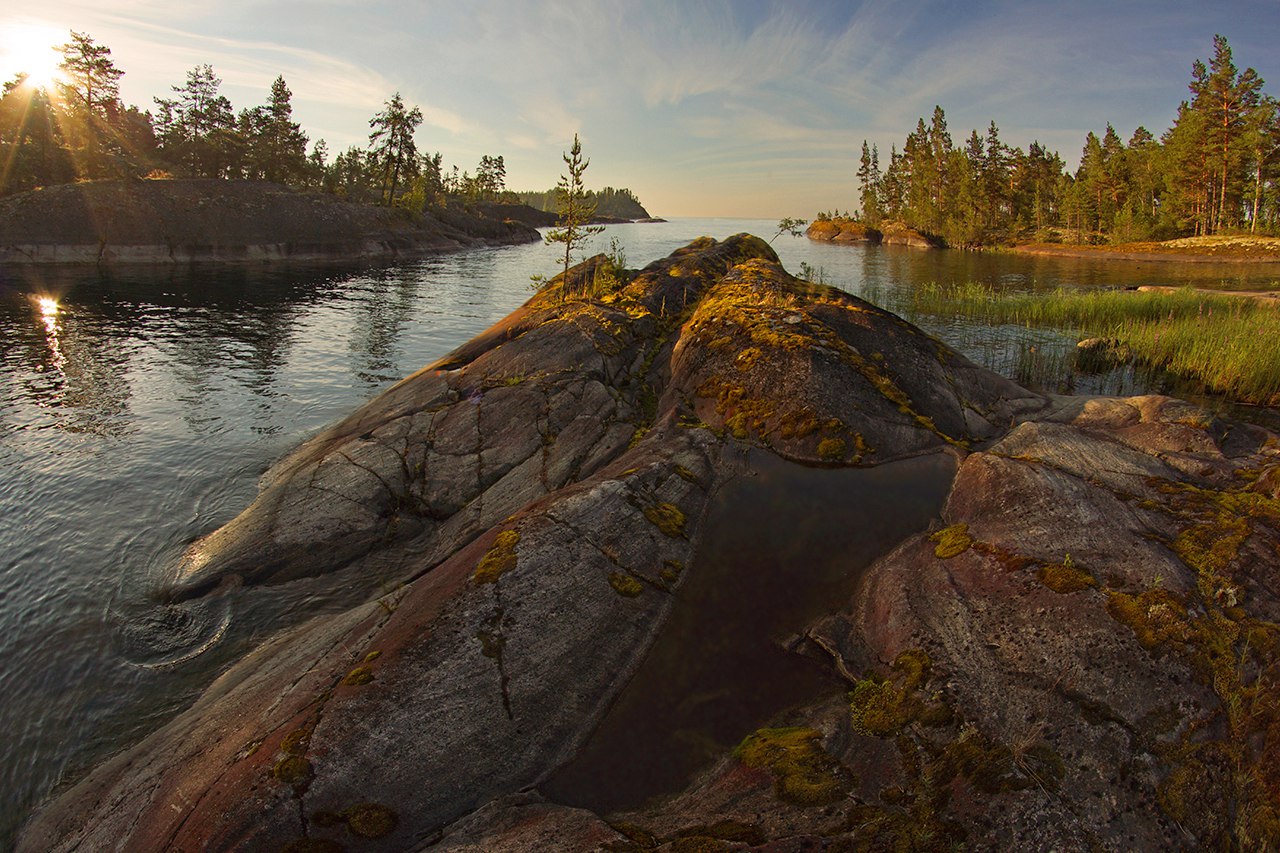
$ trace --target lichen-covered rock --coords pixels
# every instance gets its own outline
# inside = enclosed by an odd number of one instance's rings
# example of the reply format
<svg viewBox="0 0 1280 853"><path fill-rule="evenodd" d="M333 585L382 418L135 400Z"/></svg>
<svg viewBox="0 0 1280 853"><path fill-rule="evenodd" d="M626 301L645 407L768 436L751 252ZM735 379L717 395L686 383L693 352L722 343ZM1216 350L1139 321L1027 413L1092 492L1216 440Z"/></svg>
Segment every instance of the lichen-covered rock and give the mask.
<svg viewBox="0 0 1280 853"><path fill-rule="evenodd" d="M238 586L245 597L301 582L363 590L367 603L286 628L232 666L187 711L68 788L23 830L21 849L347 849L352 850L767 849L1122 849L1274 846L1278 830L1280 587L1280 442L1263 430L1223 422L1175 399L1045 399L979 368L902 321L849 295L791 279L762 240L747 236L697 242L606 288L590 262L558 280L505 320L302 446L267 474L260 496L240 517L190 550L169 589L180 598ZM843 574L815 606L794 603L813 555L849 542L793 517L772 537L735 536L729 506L762 529L786 514L750 512L770 482L817 490L819 476L909 471L933 492L917 526L894 527L905 498L871 475L838 494L866 505L866 539L897 529L860 564L831 561ZM656 801L584 809L580 793L640 769L631 741L657 737L702 758L695 779ZM697 721L723 713L722 686L698 691L697 666L750 671L753 691L806 684L731 722L734 747ZM808 613L800 623L761 618L740 600L754 594L769 611ZM644 700L665 682L694 686L656 708ZM767 543L759 554L725 546L738 540ZM775 674L791 664L804 671L790 681Z"/></svg>

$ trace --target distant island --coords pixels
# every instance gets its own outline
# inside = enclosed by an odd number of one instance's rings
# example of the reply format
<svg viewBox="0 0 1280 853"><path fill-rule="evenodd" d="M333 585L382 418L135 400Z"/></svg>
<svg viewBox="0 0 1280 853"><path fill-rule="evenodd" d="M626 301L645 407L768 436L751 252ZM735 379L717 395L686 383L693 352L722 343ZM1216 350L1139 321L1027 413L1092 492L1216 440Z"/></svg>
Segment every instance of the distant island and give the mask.
<svg viewBox="0 0 1280 853"><path fill-rule="evenodd" d="M605 223L612 222L649 221L654 219L631 190L626 188L606 187L599 191L587 191L587 203L594 203L596 214L592 221ZM557 211L557 190L553 188L545 191L531 191L514 193L515 198L519 203L535 209L553 213Z"/></svg>

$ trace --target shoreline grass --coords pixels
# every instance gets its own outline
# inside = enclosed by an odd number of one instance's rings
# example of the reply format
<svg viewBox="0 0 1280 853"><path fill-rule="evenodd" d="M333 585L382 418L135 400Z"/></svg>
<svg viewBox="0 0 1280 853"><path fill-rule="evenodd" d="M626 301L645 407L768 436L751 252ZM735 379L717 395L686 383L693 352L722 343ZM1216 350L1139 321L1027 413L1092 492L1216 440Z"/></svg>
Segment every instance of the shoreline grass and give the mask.
<svg viewBox="0 0 1280 853"><path fill-rule="evenodd" d="M1203 384L1207 389L1240 402L1270 406L1280 405L1280 312L1269 306L1259 306L1249 299L1185 289L1172 292L1060 289L1046 293L1005 293L977 282L950 286L927 284L913 292L909 309L914 313L944 317L960 316L975 322L1051 328L1110 339L1128 348L1136 361Z"/></svg>

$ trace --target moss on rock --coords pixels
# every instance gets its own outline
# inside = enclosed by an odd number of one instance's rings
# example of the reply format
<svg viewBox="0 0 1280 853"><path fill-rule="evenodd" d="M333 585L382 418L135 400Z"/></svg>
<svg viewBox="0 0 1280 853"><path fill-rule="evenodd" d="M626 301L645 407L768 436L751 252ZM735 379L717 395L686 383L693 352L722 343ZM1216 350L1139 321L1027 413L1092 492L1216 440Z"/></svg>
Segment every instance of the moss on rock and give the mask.
<svg viewBox="0 0 1280 853"><path fill-rule="evenodd" d="M808 728L762 728L745 739L735 750L735 756L746 766L769 771L775 779L775 794L781 800L798 806L818 806L837 802L846 796L846 788L839 763L821 747L821 732Z"/></svg>
<svg viewBox="0 0 1280 853"><path fill-rule="evenodd" d="M643 591L644 587L642 583L633 576L625 572L615 571L609 574L610 585L620 596L631 598L639 596Z"/></svg>
<svg viewBox="0 0 1280 853"><path fill-rule="evenodd" d="M515 530L505 530L498 534L493 544L475 569L474 579L477 584L495 583L505 573L515 568L517 561L516 546L520 539L520 533Z"/></svg>
<svg viewBox="0 0 1280 853"><path fill-rule="evenodd" d="M1068 554L1062 563L1048 564L1040 567L1037 574L1041 583L1053 591L1060 594L1069 594L1097 586L1097 580L1087 571L1075 565Z"/></svg>
<svg viewBox="0 0 1280 853"><path fill-rule="evenodd" d="M930 536L930 540L936 543L934 552L936 557L940 559L948 559L957 556L970 548L974 541L968 531L968 525L964 523L958 523L938 531Z"/></svg>
<svg viewBox="0 0 1280 853"><path fill-rule="evenodd" d="M642 512L646 518L665 535L672 538L683 538L685 534L686 517L681 509L671 502L664 502L644 507Z"/></svg>

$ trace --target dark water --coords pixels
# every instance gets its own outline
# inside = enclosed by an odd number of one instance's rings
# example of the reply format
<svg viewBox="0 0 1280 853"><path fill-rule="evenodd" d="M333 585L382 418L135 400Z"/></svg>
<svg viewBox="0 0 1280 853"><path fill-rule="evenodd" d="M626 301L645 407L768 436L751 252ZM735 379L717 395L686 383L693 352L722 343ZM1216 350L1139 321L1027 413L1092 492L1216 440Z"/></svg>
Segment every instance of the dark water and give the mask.
<svg viewBox="0 0 1280 853"><path fill-rule="evenodd" d="M635 808L651 797L680 790L698 770L785 709L848 688L825 667L782 646L816 618L846 607L864 568L910 534L924 528L940 512L956 469L953 456L936 454L865 469L823 469L803 467L762 451L750 452L747 472L716 494L689 577L678 590L670 617L649 655L578 757L551 777L541 790L552 800L605 812Z"/></svg>
<svg viewBox="0 0 1280 853"><path fill-rule="evenodd" d="M536 245L464 253L382 269L299 268L186 271L53 272L0 269L0 731L0 848L6 847L18 822L55 785L160 724L242 650L291 619L345 603L334 591L302 583L250 600L235 593L179 608L161 606L154 595L164 571L190 542L230 519L252 499L260 473L290 448L405 375L470 338L528 298L530 274L555 272L554 248ZM1243 280L1238 269L1119 267L1070 261L822 245L782 236L774 244L792 272L805 260L834 284L892 307L919 281L981 280L1013 288L1091 285L1228 281L1231 287L1270 284L1266 274ZM684 220L663 224L613 226L597 240L600 249L617 236L632 266L640 266L705 233L719 238L742 231L773 235L771 221ZM939 327L932 330L962 342L967 353L1001 367L1011 345L979 330ZM58 309L42 308L37 296L56 297Z"/></svg>

